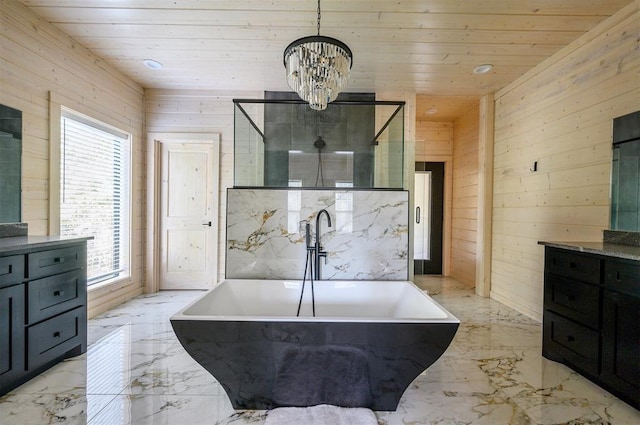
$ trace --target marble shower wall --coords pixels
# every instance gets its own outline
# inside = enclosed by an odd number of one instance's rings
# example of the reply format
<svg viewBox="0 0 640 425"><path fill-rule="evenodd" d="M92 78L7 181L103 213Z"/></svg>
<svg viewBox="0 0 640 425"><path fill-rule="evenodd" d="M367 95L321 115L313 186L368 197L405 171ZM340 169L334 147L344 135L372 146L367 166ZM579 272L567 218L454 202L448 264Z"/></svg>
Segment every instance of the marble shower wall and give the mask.
<svg viewBox="0 0 640 425"><path fill-rule="evenodd" d="M307 255L305 240L305 222L311 223L312 235L315 235L315 218L318 211L324 208L330 213L333 227L328 227L326 217L321 220L321 240L323 248L328 254L326 264L322 263L322 279L347 280L408 280L408 228L409 204L407 191L371 190L302 190L280 189L229 189L227 193L226 278L271 279L302 279Z"/></svg>

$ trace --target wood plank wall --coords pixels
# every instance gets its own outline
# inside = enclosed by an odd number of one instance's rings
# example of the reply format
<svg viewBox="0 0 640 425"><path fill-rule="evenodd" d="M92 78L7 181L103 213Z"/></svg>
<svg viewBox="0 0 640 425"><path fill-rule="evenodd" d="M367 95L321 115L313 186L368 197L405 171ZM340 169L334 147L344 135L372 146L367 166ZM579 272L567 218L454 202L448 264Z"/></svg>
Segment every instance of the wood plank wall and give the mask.
<svg viewBox="0 0 640 425"><path fill-rule="evenodd" d="M496 94L494 172L492 278L490 296L540 321L543 307L543 249L537 241L602 241L602 231L609 226L609 197L612 131L612 118L640 109L640 55L638 39L640 24L640 1L637 0L617 13L528 73ZM537 160L537 171L532 171Z"/></svg>
<svg viewBox="0 0 640 425"><path fill-rule="evenodd" d="M148 133L220 133L220 175L218 223L218 280L223 280L225 275L226 231L226 195L227 189L233 187L234 181L234 107L233 98L259 99L263 98L263 92L230 91L226 92L201 90L172 90L148 89L145 92L146 106L146 128Z"/></svg>
<svg viewBox="0 0 640 425"><path fill-rule="evenodd" d="M428 161L431 157L435 162L438 158L447 159L453 159L453 122L447 122L417 121L416 126L416 144L415 148L416 154L416 161Z"/></svg>
<svg viewBox="0 0 640 425"><path fill-rule="evenodd" d="M118 284L89 291L89 317L93 316L142 292L143 272L143 213L144 195L142 190L144 177L142 136L143 130L143 89L47 22L38 17L18 2L2 1L0 11L1 24L0 37L2 59L0 63L0 102L23 112L22 220L28 223L30 235L47 235L49 231L49 167L58 165L49 163L49 102L50 96L65 100L66 106L115 126L132 134L134 151L133 178L134 182L133 203L132 278Z"/></svg>
<svg viewBox="0 0 640 425"><path fill-rule="evenodd" d="M479 168L478 155L479 115L479 104L475 104L453 122L453 173L451 251L451 276L468 286L474 287L476 275L477 226L478 190L478 172Z"/></svg>

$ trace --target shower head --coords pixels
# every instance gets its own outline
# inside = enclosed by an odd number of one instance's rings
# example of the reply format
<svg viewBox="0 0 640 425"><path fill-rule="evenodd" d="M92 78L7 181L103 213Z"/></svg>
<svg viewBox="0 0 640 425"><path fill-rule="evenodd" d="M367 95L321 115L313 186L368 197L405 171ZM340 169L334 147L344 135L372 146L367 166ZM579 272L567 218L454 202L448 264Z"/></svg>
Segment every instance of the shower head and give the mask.
<svg viewBox="0 0 640 425"><path fill-rule="evenodd" d="M320 136L318 136L318 137L313 144L316 149L321 150L326 147L326 143L322 137Z"/></svg>

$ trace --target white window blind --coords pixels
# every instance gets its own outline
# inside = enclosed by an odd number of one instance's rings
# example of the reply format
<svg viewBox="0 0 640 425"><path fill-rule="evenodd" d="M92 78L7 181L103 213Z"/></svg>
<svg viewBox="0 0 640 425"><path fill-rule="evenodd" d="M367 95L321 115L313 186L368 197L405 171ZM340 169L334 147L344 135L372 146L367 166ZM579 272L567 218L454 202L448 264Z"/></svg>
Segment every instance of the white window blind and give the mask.
<svg viewBox="0 0 640 425"><path fill-rule="evenodd" d="M94 236L87 244L87 276L89 285L129 275L130 205L130 135L78 114L64 111L61 121L61 134L60 235L65 236Z"/></svg>

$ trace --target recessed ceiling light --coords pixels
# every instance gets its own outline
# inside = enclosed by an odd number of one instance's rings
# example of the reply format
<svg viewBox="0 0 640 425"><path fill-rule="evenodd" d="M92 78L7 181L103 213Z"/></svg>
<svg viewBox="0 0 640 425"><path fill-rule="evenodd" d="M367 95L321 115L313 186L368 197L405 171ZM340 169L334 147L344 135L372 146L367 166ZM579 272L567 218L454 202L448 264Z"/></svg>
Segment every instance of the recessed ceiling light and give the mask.
<svg viewBox="0 0 640 425"><path fill-rule="evenodd" d="M159 62L155 60L151 59L144 59L143 61L144 65L151 69L156 70L163 69L163 65Z"/></svg>
<svg viewBox="0 0 640 425"><path fill-rule="evenodd" d="M438 109L434 107L431 108L425 111L425 114L432 115L437 113L438 111Z"/></svg>
<svg viewBox="0 0 640 425"><path fill-rule="evenodd" d="M493 69L493 65L489 64L483 64L474 68L473 71L474 74L484 74L489 72Z"/></svg>

